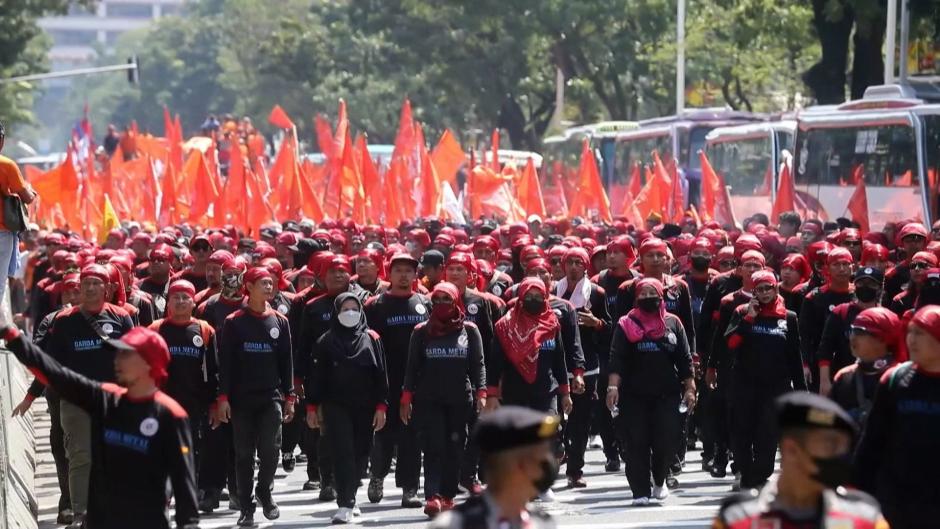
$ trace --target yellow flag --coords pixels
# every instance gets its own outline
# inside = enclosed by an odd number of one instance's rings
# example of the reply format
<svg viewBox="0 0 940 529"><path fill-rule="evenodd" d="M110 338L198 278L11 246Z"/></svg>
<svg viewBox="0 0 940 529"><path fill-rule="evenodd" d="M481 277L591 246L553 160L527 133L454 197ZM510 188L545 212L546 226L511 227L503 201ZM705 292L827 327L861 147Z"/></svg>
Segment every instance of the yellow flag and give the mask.
<svg viewBox="0 0 940 529"><path fill-rule="evenodd" d="M104 196L104 201L101 227L98 232L98 238L99 244L104 244L110 231L116 228L120 228L120 222L111 202L109 197L106 193Z"/></svg>

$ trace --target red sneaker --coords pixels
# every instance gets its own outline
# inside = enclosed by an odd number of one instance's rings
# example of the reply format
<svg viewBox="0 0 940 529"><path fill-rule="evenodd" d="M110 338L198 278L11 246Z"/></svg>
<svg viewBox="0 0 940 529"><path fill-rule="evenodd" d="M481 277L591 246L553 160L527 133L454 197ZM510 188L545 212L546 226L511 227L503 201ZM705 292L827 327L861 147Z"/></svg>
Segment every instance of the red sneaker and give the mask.
<svg viewBox="0 0 940 529"><path fill-rule="evenodd" d="M433 518L442 511L443 507L442 502L442 497L436 495L425 502L424 513L431 518Z"/></svg>
<svg viewBox="0 0 940 529"><path fill-rule="evenodd" d="M452 510L455 506L454 500L451 498L442 497L441 502L441 512Z"/></svg>

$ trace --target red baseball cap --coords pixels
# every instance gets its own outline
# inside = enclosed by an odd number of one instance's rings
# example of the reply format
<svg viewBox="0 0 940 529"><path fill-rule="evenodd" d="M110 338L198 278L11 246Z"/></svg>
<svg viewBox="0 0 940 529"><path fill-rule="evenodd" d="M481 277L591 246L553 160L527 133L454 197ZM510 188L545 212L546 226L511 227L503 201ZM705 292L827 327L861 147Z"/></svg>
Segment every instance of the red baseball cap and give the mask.
<svg viewBox="0 0 940 529"><path fill-rule="evenodd" d="M140 355L150 365L150 375L158 385L162 385L168 376L167 367L170 361L170 356L166 342L160 334L145 327L138 326L132 329L120 338L106 340L107 344L116 350L133 351Z"/></svg>

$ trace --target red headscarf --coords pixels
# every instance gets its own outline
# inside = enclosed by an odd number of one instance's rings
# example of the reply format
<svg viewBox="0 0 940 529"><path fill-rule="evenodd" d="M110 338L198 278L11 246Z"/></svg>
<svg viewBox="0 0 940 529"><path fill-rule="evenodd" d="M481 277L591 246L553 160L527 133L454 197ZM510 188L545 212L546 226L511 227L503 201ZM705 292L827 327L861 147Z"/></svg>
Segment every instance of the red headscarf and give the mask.
<svg viewBox="0 0 940 529"><path fill-rule="evenodd" d="M536 278L526 278L520 285L518 292L518 302L495 324L495 331L506 356L527 383L532 384L536 380L538 359L541 345L546 341L555 337L560 327L558 319L548 304L549 295L543 281ZM525 296L531 289L541 292L545 300L542 310L538 315L531 314L522 307Z"/></svg>
<svg viewBox="0 0 940 529"><path fill-rule="evenodd" d="M431 336L441 336L455 332L463 327L464 319L465 315L463 301L459 291L455 285L445 281L443 281L435 285L430 296L432 300L435 294L443 293L451 297L454 301L453 305L454 309L449 315L443 317L437 312L432 309L428 322L428 334Z"/></svg>
<svg viewBox="0 0 940 529"><path fill-rule="evenodd" d="M650 314L635 307L629 311L627 315L620 318L619 324L630 342L636 343L646 337L656 340L662 338L666 331L665 318L666 312L665 303L661 301L658 314ZM635 291L637 296L645 286L653 286L661 299L663 296L663 284L656 278L642 278L636 282Z"/></svg>
<svg viewBox="0 0 940 529"><path fill-rule="evenodd" d="M786 316L787 310L784 302L781 296L777 295L774 301L765 305L760 306L759 315L764 316L781 318ZM777 288L777 279L773 272L766 270L761 270L752 274L751 279L754 288L756 289L758 285L767 284Z"/></svg>

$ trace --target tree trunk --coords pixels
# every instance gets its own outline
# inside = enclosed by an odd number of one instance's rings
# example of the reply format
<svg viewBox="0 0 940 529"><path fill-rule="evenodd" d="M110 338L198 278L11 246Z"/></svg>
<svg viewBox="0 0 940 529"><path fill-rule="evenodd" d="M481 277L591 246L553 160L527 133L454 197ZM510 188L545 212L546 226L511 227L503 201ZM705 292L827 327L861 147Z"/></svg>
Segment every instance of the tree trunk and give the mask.
<svg viewBox="0 0 940 529"><path fill-rule="evenodd" d="M813 23L820 41L822 52L822 58L803 74L803 80L813 93L819 104L836 104L845 101L846 69L849 42L854 16L850 8L844 0L812 0L814 15ZM842 17L835 20L828 20L826 5L833 1L841 1Z"/></svg>
<svg viewBox="0 0 940 529"><path fill-rule="evenodd" d="M886 18L882 15L872 20L862 22L857 20L855 33L853 38L854 52L851 86L851 93L852 99L858 99L862 97L867 87L884 83L884 63L882 50Z"/></svg>

